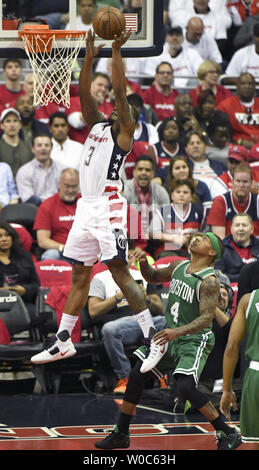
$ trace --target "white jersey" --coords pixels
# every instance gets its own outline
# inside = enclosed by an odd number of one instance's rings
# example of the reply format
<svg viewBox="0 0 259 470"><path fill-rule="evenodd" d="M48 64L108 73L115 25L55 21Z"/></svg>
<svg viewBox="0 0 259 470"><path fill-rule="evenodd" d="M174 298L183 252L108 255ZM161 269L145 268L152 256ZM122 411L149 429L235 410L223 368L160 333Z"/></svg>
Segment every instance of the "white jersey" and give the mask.
<svg viewBox="0 0 259 470"><path fill-rule="evenodd" d="M91 129L84 145L81 158L79 174L80 180L80 189L83 199L90 197L98 197L103 196L112 192L120 192L122 188L121 176L125 159L129 152L123 151L116 142L112 134L112 126L106 122L102 122L94 125Z"/></svg>

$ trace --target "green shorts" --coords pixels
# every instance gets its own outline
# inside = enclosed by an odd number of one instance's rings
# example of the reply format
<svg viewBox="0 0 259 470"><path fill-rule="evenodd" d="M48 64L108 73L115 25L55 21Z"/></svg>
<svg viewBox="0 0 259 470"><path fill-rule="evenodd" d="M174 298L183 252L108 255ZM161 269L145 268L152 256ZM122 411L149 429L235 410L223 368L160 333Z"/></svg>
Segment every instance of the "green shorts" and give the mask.
<svg viewBox="0 0 259 470"><path fill-rule="evenodd" d="M245 374L242 387L242 393L240 411L240 427L242 439L243 442L255 442L259 443L259 371L248 368Z"/></svg>
<svg viewBox="0 0 259 470"><path fill-rule="evenodd" d="M202 371L206 363L208 357L214 346L215 340L214 333L210 330L203 333L183 336L173 341L169 342L168 349L166 353L152 371L156 375L163 373L164 374L171 370L174 370L174 375L178 373L188 375L192 375L197 385ZM145 359L145 346L142 346L134 352L142 361Z"/></svg>

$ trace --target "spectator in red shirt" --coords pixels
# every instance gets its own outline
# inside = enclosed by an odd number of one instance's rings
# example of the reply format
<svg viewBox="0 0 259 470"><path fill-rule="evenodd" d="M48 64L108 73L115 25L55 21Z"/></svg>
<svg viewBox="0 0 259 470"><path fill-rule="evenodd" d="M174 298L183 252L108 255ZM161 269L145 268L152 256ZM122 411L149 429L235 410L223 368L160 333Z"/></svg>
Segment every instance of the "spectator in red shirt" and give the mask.
<svg viewBox="0 0 259 470"><path fill-rule="evenodd" d="M199 86L195 89L192 89L189 93L192 99L195 108L198 104L198 98L201 93L206 90L211 90L215 97L215 105L218 106L221 101L233 95L230 90L223 86L218 84L218 80L222 72L221 66L217 62L210 60L205 60L199 67L197 75L200 82Z"/></svg>
<svg viewBox="0 0 259 470"><path fill-rule="evenodd" d="M0 86L0 112L2 112L5 108L12 107L13 103L19 95L23 94L23 87L21 83L22 67L21 63L19 59L9 59L4 60L3 69L3 73L5 77L5 83Z"/></svg>
<svg viewBox="0 0 259 470"><path fill-rule="evenodd" d="M63 106L62 109L55 102L51 102L44 106L39 105L34 108L34 118L43 123L47 125L48 125L50 115L58 111L64 111ZM33 73L29 73L25 78L23 89L24 89L24 93L32 98L33 98L34 94L34 75ZM15 102L14 105L15 107Z"/></svg>
<svg viewBox="0 0 259 470"><path fill-rule="evenodd" d="M231 145L228 149L227 170L216 178L213 182L210 189L213 200L216 197L223 194L227 191L232 188L233 173L236 166L240 164L240 162L248 162L249 158L249 151L245 147L237 145Z"/></svg>
<svg viewBox="0 0 259 470"><path fill-rule="evenodd" d="M256 83L254 76L249 73L242 73L237 80L236 89L237 93L231 97L224 100L218 105L217 109L227 113L229 117L232 130L232 135L233 141L239 145L242 145L249 149L256 143L259 142L259 124L258 120L259 110L259 97L255 97Z"/></svg>
<svg viewBox="0 0 259 470"><path fill-rule="evenodd" d="M236 0L234 1L229 1L227 6L230 10L235 19L234 24L238 25L239 26L244 22L247 17L252 16L259 15L259 8L258 1L256 0Z"/></svg>
<svg viewBox="0 0 259 470"><path fill-rule="evenodd" d="M223 239L231 233L231 226L234 215L243 212L249 214L253 222L254 230L254 234L257 238L259 235L259 194L252 194L252 171L247 163L241 163L233 170L232 190L229 190L222 195L216 197L214 200L208 216L207 222L211 227L211 231Z"/></svg>
<svg viewBox="0 0 259 470"><path fill-rule="evenodd" d="M163 120L169 117L172 117L174 113L174 102L175 98L179 95L178 91L172 88L173 84L174 77L173 72L173 68L171 64L167 62L161 62L156 69L155 79L153 85L144 91L143 94L144 103L148 104L152 107L156 114L159 120Z"/></svg>
<svg viewBox="0 0 259 470"><path fill-rule="evenodd" d="M38 246L45 251L42 253L42 259L58 259L62 258L63 249L65 244L74 219L76 209L77 201L81 196L78 192L79 188L79 175L77 170L70 168L66 168L61 174L59 184L59 192L50 197L43 202L38 209L33 228L36 230Z"/></svg>
<svg viewBox="0 0 259 470"><path fill-rule="evenodd" d="M154 161L155 165L156 166L157 166L158 160L157 156L155 154L155 150L154 145L150 145L148 142L142 141L134 141L130 152L126 158L125 165L124 163L124 168L127 180L128 179L132 179L135 166L137 159L142 155L147 155L151 156Z"/></svg>

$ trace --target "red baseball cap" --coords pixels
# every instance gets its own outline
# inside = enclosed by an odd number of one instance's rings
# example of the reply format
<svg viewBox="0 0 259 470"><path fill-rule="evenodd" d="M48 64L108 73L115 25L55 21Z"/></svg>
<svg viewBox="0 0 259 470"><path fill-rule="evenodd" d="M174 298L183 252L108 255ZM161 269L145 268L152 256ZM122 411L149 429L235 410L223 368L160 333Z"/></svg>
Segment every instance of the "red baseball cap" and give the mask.
<svg viewBox="0 0 259 470"><path fill-rule="evenodd" d="M244 147L240 145L231 145L229 148L228 158L231 158L236 160L239 161L249 160L249 151Z"/></svg>
<svg viewBox="0 0 259 470"><path fill-rule="evenodd" d="M249 156L251 161L258 161L259 159L259 143L255 144L252 148L251 146L250 152L250 155Z"/></svg>

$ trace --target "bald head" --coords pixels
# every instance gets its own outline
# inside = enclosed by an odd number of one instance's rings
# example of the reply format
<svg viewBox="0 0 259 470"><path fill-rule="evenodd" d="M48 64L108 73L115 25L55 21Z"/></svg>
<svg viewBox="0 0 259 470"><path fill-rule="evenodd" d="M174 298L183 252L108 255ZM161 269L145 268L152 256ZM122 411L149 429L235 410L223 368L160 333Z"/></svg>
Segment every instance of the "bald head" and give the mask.
<svg viewBox="0 0 259 470"><path fill-rule="evenodd" d="M200 40L204 32L204 24L201 18L196 17L192 17L188 22L186 28L186 38L190 43L195 44L199 43Z"/></svg>

